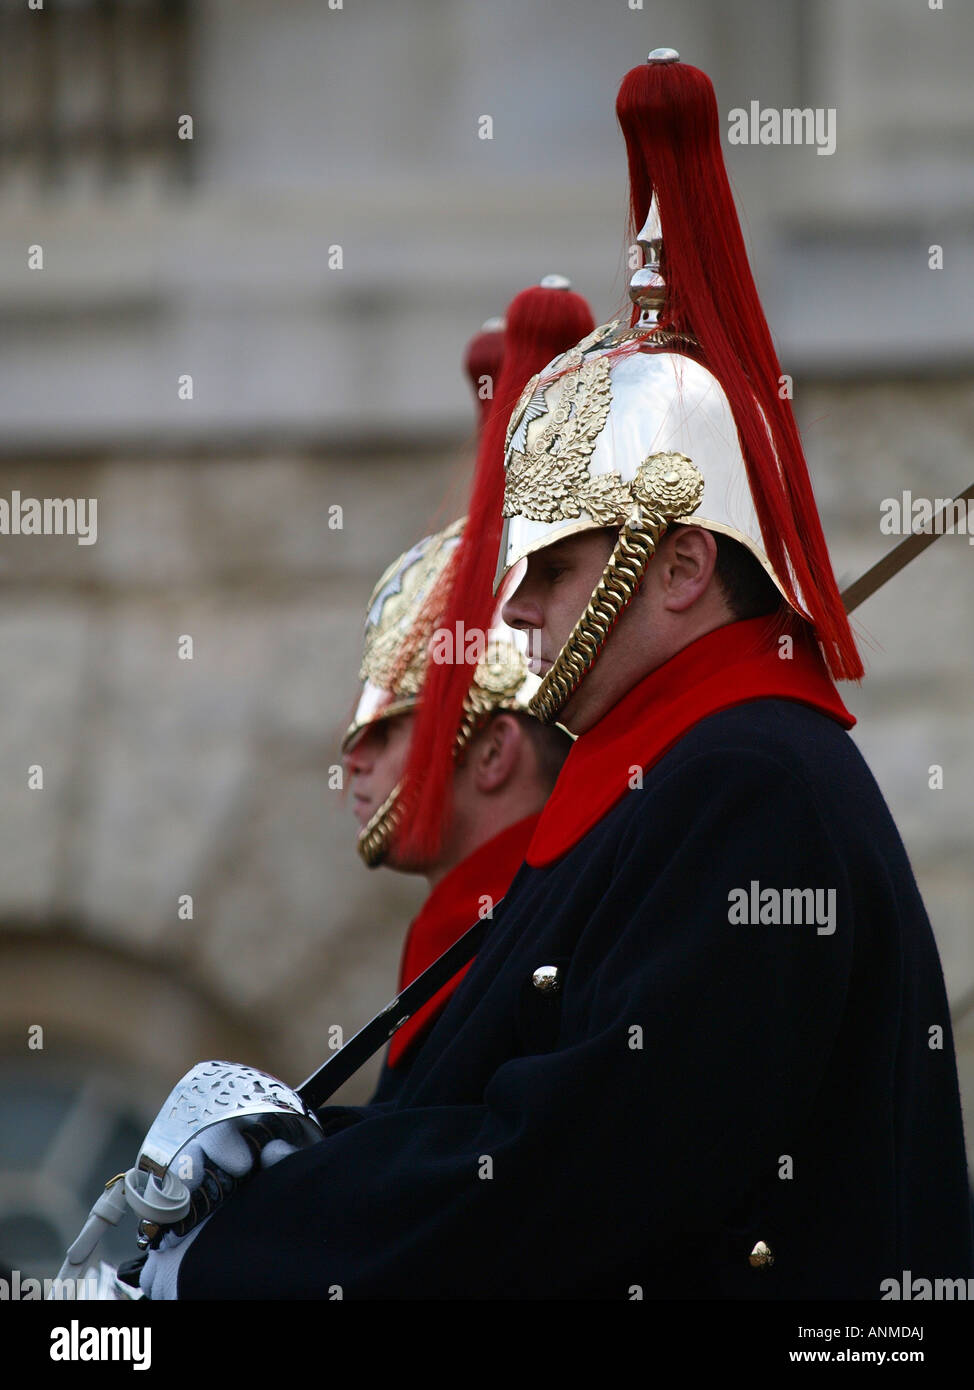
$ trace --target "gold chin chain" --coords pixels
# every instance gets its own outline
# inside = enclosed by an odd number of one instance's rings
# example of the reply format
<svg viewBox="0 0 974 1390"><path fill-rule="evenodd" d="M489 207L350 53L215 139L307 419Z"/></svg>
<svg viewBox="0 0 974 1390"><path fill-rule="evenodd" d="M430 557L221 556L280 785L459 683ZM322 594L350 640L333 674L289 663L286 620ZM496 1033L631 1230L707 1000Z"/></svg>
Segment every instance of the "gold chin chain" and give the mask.
<svg viewBox="0 0 974 1390"><path fill-rule="evenodd" d="M386 856L392 835L401 821L403 809L399 798L402 787L401 781L394 788L360 832L356 845L358 853L368 867L377 867Z"/></svg>
<svg viewBox="0 0 974 1390"><path fill-rule="evenodd" d="M658 513L650 512L637 519L625 522L598 584L588 604L529 704L529 711L544 724L552 724L594 663L612 628L636 593L669 519Z"/></svg>

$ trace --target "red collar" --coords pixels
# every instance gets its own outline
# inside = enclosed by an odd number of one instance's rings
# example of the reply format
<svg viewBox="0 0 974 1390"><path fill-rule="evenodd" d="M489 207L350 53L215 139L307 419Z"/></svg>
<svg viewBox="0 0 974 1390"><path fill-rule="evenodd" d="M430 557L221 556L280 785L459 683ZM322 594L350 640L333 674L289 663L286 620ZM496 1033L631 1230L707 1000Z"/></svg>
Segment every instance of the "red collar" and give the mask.
<svg viewBox="0 0 974 1390"><path fill-rule="evenodd" d="M634 767L648 771L685 733L707 716L748 701L765 698L791 699L820 710L849 730L856 722L841 700L813 638L799 634L793 638L791 659L780 658L777 638L780 631L774 619L758 618L725 625L698 639L635 685L599 722L575 741L529 846L525 860L535 868L551 864L579 842L628 791Z"/></svg>
<svg viewBox="0 0 974 1390"><path fill-rule="evenodd" d="M510 826L483 844L446 874L432 891L409 928L403 950L398 988L400 992L461 936L475 922L485 906L483 899L488 896L495 905L505 893L524 858L526 849L540 818L534 814ZM425 1031L442 1009L470 965L460 971L396 1031L389 1048L388 1066L395 1067L416 1038Z"/></svg>

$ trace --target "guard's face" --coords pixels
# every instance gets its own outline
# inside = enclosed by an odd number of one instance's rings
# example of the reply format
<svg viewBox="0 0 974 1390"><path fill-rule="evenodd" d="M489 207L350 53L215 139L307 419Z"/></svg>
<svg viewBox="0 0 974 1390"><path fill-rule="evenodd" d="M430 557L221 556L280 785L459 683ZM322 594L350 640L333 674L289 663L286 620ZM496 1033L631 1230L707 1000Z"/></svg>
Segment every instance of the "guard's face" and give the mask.
<svg viewBox="0 0 974 1390"><path fill-rule="evenodd" d="M343 758L351 798L353 813L361 828L365 826L403 777L407 763L414 718L410 711L368 724Z"/></svg>
<svg viewBox="0 0 974 1390"><path fill-rule="evenodd" d="M553 663L589 602L611 553L618 533L613 528L583 531L527 556L527 568L518 587L504 605L502 615L507 625L528 633L530 666L535 675L543 676Z"/></svg>

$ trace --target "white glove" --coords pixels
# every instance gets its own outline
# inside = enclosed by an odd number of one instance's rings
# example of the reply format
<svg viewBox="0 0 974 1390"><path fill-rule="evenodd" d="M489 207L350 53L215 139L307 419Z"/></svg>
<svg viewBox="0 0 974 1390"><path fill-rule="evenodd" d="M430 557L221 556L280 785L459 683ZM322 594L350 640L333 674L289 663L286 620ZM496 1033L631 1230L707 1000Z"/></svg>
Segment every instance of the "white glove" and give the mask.
<svg viewBox="0 0 974 1390"><path fill-rule="evenodd" d="M150 1251L140 1274L140 1287L150 1301L177 1300L178 1273L183 1255L210 1219L209 1215L185 1236L180 1237L169 1231L161 1238L158 1249ZM203 1132L203 1137L210 1138L217 1131L223 1131L215 1144L211 1142L195 1156L199 1176L194 1183L189 1177L183 1179L191 1189L202 1179L202 1153L210 1161L236 1176L243 1176L250 1168L250 1151L240 1136L236 1120L229 1119ZM266 1144L260 1155L261 1168L268 1168L299 1150L298 1146L277 1138ZM246 1153L247 1163L239 1172L227 1166L226 1160L240 1162L240 1148ZM198 1140L185 1147L184 1154L201 1146Z"/></svg>
<svg viewBox="0 0 974 1390"><path fill-rule="evenodd" d="M229 1118L203 1130L198 1137L187 1143L175 1158L171 1166L173 1173L193 1192L204 1179L204 1165L216 1166L231 1176L241 1178L250 1171L254 1162L251 1150L242 1138L241 1131L252 1118L246 1116Z"/></svg>
<svg viewBox="0 0 974 1390"><path fill-rule="evenodd" d="M150 1251L139 1277L141 1289L150 1301L176 1300L177 1296L177 1284L180 1263L186 1251L211 1218L207 1217L183 1237L178 1237L169 1231L162 1238L158 1249Z"/></svg>

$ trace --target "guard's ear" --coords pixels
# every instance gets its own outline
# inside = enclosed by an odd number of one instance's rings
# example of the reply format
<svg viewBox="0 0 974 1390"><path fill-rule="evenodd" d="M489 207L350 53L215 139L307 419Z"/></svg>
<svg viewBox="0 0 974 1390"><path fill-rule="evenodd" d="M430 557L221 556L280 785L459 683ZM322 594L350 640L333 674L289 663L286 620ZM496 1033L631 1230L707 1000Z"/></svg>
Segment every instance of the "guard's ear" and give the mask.
<svg viewBox="0 0 974 1390"><path fill-rule="evenodd" d="M706 590L713 576L717 558L717 547L713 534L705 528L691 525L681 525L669 534L654 560L654 564L661 562L655 574L661 588L664 608L672 612L682 612L691 607Z"/></svg>
<svg viewBox="0 0 974 1390"><path fill-rule="evenodd" d="M494 715L475 739L469 750L468 760L475 787L479 792L490 794L500 790L510 782L516 770L523 751L525 735L515 715L502 712Z"/></svg>

